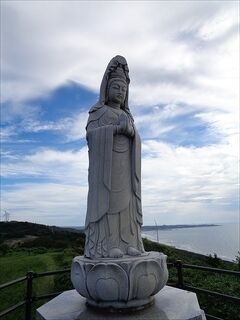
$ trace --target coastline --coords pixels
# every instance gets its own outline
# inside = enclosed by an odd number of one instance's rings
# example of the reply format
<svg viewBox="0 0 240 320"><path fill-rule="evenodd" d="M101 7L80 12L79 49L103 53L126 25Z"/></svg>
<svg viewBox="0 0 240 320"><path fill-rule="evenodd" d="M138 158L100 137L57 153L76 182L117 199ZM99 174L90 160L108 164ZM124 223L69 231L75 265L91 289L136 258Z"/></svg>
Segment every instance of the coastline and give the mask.
<svg viewBox="0 0 240 320"><path fill-rule="evenodd" d="M209 257L215 255L225 261L236 261L236 257L239 257L240 246L239 237L240 225L232 222L224 223L215 223L219 227L209 225L204 227L184 228L179 228L159 229L155 228L144 230L142 230L142 235L153 241L159 241L159 242L179 249L202 254Z"/></svg>
<svg viewBox="0 0 240 320"><path fill-rule="evenodd" d="M179 224L175 225L166 225L146 226L142 226L141 230L143 231L160 230L169 230L180 229L191 228L212 227L216 227L221 225L219 224Z"/></svg>
<svg viewBox="0 0 240 320"><path fill-rule="evenodd" d="M150 241L160 245L168 247L183 253L189 255L190 255L201 258L205 258L209 257L209 254L206 254L195 251L191 249L192 250L189 250L174 246L169 244L163 243L160 240L159 242L155 239L147 234L146 234L142 232L142 236L143 240L144 238ZM235 263L237 262L232 259L225 257L219 256L217 255L218 258L227 263L232 263L237 264Z"/></svg>

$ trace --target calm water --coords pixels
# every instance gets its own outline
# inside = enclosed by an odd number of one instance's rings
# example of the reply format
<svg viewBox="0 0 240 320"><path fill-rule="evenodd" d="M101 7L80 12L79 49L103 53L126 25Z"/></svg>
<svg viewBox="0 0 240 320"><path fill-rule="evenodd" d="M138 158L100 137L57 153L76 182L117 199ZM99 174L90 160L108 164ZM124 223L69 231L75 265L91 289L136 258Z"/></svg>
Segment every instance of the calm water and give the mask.
<svg viewBox="0 0 240 320"><path fill-rule="evenodd" d="M165 230L158 230L159 242L165 244L176 247L177 248L186 250L207 255L216 253L218 257L223 259L232 261L236 259L236 256L240 250L240 228L239 224L235 223L226 223L218 226L212 227L200 227L179 229ZM157 230L152 230L150 231L144 231L142 235L152 240L157 240Z"/></svg>

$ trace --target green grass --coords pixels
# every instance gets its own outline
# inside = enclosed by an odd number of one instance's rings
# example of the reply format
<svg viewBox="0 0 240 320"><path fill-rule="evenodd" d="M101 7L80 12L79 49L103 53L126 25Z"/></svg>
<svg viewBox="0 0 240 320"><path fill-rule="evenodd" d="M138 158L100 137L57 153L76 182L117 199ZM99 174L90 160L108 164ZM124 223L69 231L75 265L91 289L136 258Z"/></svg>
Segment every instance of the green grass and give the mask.
<svg viewBox="0 0 240 320"><path fill-rule="evenodd" d="M27 272L31 270L38 273L48 271L69 268L71 263L72 258L77 254L70 249L58 251L50 251L42 254L38 254L30 251L21 251L13 252L5 256L0 258L0 270L4 270L4 272L0 272L0 283L4 283L15 279L24 276ZM26 293L26 282L25 282L0 290L0 310L3 310L20 301L24 300ZM37 278L33 280L33 291L34 295L44 294L61 290L56 284L56 280L60 276L46 276L48 277ZM3 318L7 320L19 320L24 319L24 308L21 308ZM42 301L37 304L42 305ZM33 315L35 313L34 309Z"/></svg>
<svg viewBox="0 0 240 320"><path fill-rule="evenodd" d="M0 283L4 283L25 275L27 271L40 272L70 268L72 259L74 256L82 254L81 238L77 249L72 247L57 249L48 249L48 247L34 247L10 249L5 255L0 257ZM240 296L240 284L239 279L234 276L215 274L198 270L194 270L184 269L183 271L185 284L235 296ZM238 270L238 265L233 263L223 261L217 258L205 256L177 249L150 241L144 238L145 251L158 251L162 252L168 256L168 262L173 262L180 259L184 263L214 267L225 269L234 270ZM201 294L197 294L200 306L206 313L214 315L227 320L235 320L239 319L240 307L226 300L213 297ZM34 295L45 294L69 289L71 288L70 273L33 279L33 287ZM24 299L26 292L26 283L22 283L0 291L0 311ZM20 320L24 319L24 307L11 314L3 318L3 320ZM177 282L177 274L175 268L169 268L169 280L172 284ZM33 313L33 319L35 319L35 309L46 301L42 300L34 304Z"/></svg>
<svg viewBox="0 0 240 320"><path fill-rule="evenodd" d="M43 271L52 270L57 266L54 260L54 255L57 253L51 252L40 254L29 253L25 251L21 252L22 251L3 257L1 257L0 268L6 272L0 274L0 282L10 281L21 276L25 275L27 271L34 270L35 272L39 272Z"/></svg>

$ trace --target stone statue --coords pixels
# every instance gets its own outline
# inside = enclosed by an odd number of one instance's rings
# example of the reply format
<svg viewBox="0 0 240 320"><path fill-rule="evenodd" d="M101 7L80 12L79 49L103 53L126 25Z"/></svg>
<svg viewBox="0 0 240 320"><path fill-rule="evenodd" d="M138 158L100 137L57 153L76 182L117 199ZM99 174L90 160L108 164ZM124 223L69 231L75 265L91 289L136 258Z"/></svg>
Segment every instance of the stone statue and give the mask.
<svg viewBox="0 0 240 320"><path fill-rule="evenodd" d="M117 310L127 309L136 310L147 307L153 303L154 297L166 284L168 277L168 273L165 254L158 252L144 252L140 229L142 222L141 193L141 144L139 135L135 126L134 121L128 106L129 79L127 62L124 57L116 56L109 62L101 84L99 102L90 109L86 130L89 153L89 186L86 221L86 232L85 255L75 257L72 262L71 273L71 280L78 293L86 298L87 304L94 307Z"/></svg>
<svg viewBox="0 0 240 320"><path fill-rule="evenodd" d="M200 309L196 299L189 299L194 295L182 290L167 287L160 293L168 281L167 256L160 252L144 252L140 229L142 222L141 193L141 141L128 106L129 79L127 62L123 56L116 56L109 62L101 84L99 102L90 109L86 130L89 153L89 186L86 221L86 232L85 255L75 257L72 262L71 271L71 280L75 290L64 292L63 300L57 297L49 307L49 303L38 313L42 319L53 319L52 314L56 315L55 319L99 319L119 319L126 318L126 314L121 315L122 312L132 312L151 307L156 300L156 306L134 316L130 314L127 318L135 319L180 319L206 319ZM105 311L100 313L96 312L96 307ZM121 313L114 317L113 312ZM95 310L85 307L84 303ZM76 291L83 297L76 296ZM41 317L45 313L47 317Z"/></svg>
<svg viewBox="0 0 240 320"><path fill-rule="evenodd" d="M86 128L87 132L87 139L89 150L89 188L86 221L85 225L86 233L85 256L89 258L99 258L103 257L118 258L124 255L136 256L144 252L140 229L142 222L141 193L141 142L128 106L129 79L127 62L124 57L116 56L110 61L104 74L100 90L100 97L98 103L91 108L89 112L89 117Z"/></svg>

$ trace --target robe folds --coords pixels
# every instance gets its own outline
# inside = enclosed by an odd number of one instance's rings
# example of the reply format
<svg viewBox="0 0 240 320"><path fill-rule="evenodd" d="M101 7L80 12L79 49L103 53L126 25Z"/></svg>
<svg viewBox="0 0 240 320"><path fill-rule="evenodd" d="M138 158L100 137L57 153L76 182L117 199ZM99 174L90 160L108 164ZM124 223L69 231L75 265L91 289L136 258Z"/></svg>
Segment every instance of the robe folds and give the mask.
<svg viewBox="0 0 240 320"><path fill-rule="evenodd" d="M87 139L89 151L89 166L88 179L89 185L86 220L85 225L86 235L85 256L90 258L99 257L107 257L110 247L119 247L125 254L128 246L132 246L142 252L144 251L142 243L140 228L142 224L141 187L141 141L132 120L126 112L105 105L91 112L90 113L87 125ZM133 126L135 134L132 138L122 134L114 134L114 126L119 124L119 118L125 116L129 124Z"/></svg>

